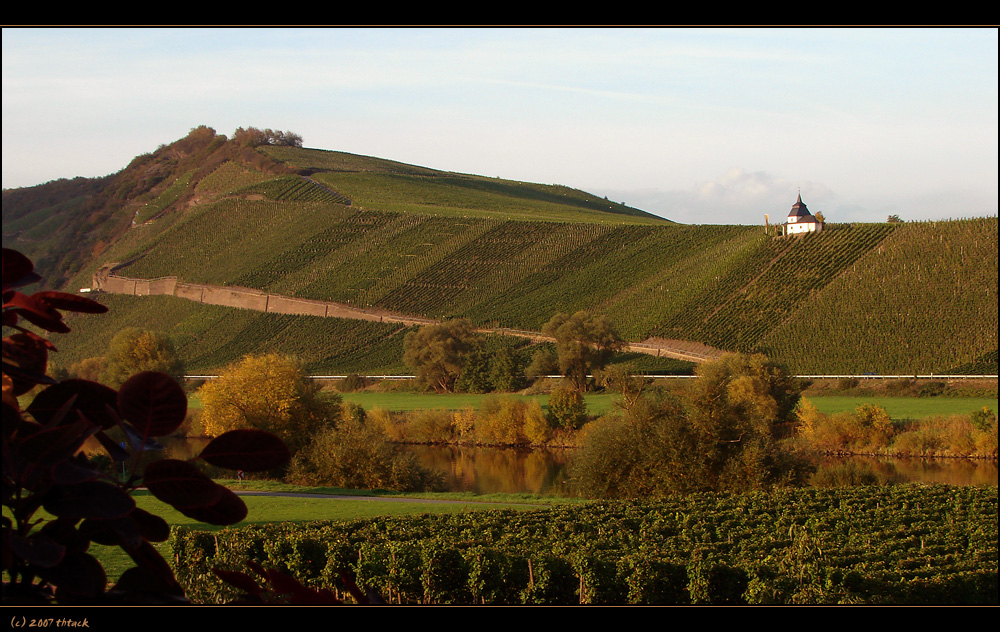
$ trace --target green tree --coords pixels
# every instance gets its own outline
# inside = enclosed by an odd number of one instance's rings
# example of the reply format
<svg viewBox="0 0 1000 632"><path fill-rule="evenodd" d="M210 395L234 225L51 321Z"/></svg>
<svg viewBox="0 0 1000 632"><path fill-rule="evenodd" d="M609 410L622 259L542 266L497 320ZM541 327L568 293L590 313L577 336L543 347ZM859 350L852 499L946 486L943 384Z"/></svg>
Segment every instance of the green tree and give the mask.
<svg viewBox="0 0 1000 632"><path fill-rule="evenodd" d="M299 363L292 358L275 353L261 355L250 355L220 371L217 378L207 381L197 392L202 405L201 424L206 434L216 436L234 429L255 429L271 432L283 440L293 454L306 445L317 432L335 423L339 416L340 396L331 394L320 394L320 386L306 375Z"/></svg>
<svg viewBox="0 0 1000 632"><path fill-rule="evenodd" d="M404 363L414 370L420 382L438 392L453 392L458 378L473 352L479 348L480 340L467 319L457 319L438 324L427 325L408 333L404 339Z"/></svg>
<svg viewBox="0 0 1000 632"><path fill-rule="evenodd" d="M310 443L294 457L287 479L291 482L308 485L325 485L357 489L390 489L402 491L438 491L442 485L442 476L421 466L413 454L390 442L380 428L356 412L345 416L338 424L325 427L315 435Z"/></svg>
<svg viewBox="0 0 1000 632"><path fill-rule="evenodd" d="M555 352L548 349L539 349L534 352L529 366L524 370L527 377L534 378L538 378L542 376L553 375L557 374L559 370L558 358Z"/></svg>
<svg viewBox="0 0 1000 632"><path fill-rule="evenodd" d="M574 477L584 494L614 497L656 496L693 491L762 489L777 484L802 483L809 469L803 462L779 446L777 438L796 422L794 411L799 398L799 384L780 367L761 355L730 354L698 368L698 377L677 397L654 390L636 399L628 409L587 425L582 449L574 461Z"/></svg>
<svg viewBox="0 0 1000 632"><path fill-rule="evenodd" d="M466 356L466 361L460 372L455 384L455 391L470 393L486 393L494 390L490 374L491 356L481 349L475 349Z"/></svg>
<svg viewBox="0 0 1000 632"><path fill-rule="evenodd" d="M169 338L157 332L135 328L126 328L115 334L110 343L108 352L104 359L104 365L101 375L103 382L115 387L119 386L132 375L144 371L156 371L177 377L184 373L184 365Z"/></svg>
<svg viewBox="0 0 1000 632"><path fill-rule="evenodd" d="M703 364L696 371L698 379L694 379L685 393L689 420L707 460L706 477L712 487L720 489L759 488L774 483L784 467L780 461L782 456L776 445L778 435L794 426L797 419L795 412L800 396L801 386L784 368L761 354L726 354L717 360Z"/></svg>
<svg viewBox="0 0 1000 632"><path fill-rule="evenodd" d="M592 316L583 310L571 315L561 313L554 316L543 328L543 333L555 339L560 372L571 381L578 390L586 390L588 374L603 368L615 352L624 346L623 340L608 320L602 316Z"/></svg>
<svg viewBox="0 0 1000 632"><path fill-rule="evenodd" d="M650 380L642 375L633 375L623 366L613 366L602 372L602 381L605 387L618 392L622 398L617 404L626 410L630 409L642 396L645 390L649 386Z"/></svg>
<svg viewBox="0 0 1000 632"><path fill-rule="evenodd" d="M510 392L519 390L525 386L524 368L516 353L506 346L497 350L492 356L490 362L490 383L494 391Z"/></svg>

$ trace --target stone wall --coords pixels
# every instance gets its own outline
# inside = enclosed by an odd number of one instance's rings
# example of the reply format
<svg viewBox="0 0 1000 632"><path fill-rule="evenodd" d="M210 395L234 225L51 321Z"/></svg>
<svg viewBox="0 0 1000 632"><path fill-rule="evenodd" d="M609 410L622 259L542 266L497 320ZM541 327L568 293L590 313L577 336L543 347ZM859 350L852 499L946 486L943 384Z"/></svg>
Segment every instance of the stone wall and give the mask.
<svg viewBox="0 0 1000 632"><path fill-rule="evenodd" d="M128 278L110 274L106 270L94 276L93 289L111 293L137 296L158 295L170 295L201 303L246 309L271 313L357 319L381 322L396 322L408 325L432 323L434 320L366 311L337 303L276 295L248 288L232 286L225 287L181 282L175 277L166 277L152 280Z"/></svg>

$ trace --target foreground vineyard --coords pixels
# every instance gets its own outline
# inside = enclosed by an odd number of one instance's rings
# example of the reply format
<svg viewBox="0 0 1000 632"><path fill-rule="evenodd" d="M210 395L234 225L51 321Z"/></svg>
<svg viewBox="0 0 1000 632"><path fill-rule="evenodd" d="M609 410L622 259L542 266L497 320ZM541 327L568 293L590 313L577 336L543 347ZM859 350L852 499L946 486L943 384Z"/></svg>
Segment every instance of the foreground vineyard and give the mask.
<svg viewBox="0 0 1000 632"><path fill-rule="evenodd" d="M457 515L375 519L342 523L276 524L210 533L176 530L173 542L177 576L194 599L212 603L236 596L209 571L213 566L244 571L246 559L288 572L313 586L335 586L339 567L351 570L361 582L397 603L576 604L724 604L750 603L995 604L998 598L997 488L915 486L785 490L735 495L700 494L653 502L592 503L528 512L499 511Z"/></svg>

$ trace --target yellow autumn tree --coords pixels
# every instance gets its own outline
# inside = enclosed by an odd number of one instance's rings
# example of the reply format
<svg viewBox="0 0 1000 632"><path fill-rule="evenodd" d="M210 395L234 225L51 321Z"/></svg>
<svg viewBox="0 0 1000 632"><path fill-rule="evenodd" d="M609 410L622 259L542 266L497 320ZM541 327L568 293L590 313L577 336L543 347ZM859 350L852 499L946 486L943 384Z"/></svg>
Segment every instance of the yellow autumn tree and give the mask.
<svg viewBox="0 0 1000 632"><path fill-rule="evenodd" d="M115 334L110 343L108 352L104 359L100 375L101 381L118 388L131 376L143 371L159 371L175 377L183 374L184 364L177 354L169 338L161 333L137 328L125 328Z"/></svg>
<svg viewBox="0 0 1000 632"><path fill-rule="evenodd" d="M233 429L257 429L272 432L284 441L293 454L307 444L318 431L335 424L339 416L340 396L321 393L319 385L307 377L300 364L292 358L275 353L261 355L249 355L222 370L218 377L206 382L197 393L202 405L201 424L206 434L216 436Z"/></svg>

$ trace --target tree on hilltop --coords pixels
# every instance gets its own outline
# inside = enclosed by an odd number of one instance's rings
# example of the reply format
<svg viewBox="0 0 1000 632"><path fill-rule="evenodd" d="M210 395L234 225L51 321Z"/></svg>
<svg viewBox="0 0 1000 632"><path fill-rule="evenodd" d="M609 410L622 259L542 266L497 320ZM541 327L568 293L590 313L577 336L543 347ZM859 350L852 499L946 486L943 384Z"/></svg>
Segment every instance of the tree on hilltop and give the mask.
<svg viewBox="0 0 1000 632"><path fill-rule="evenodd" d="M302 147L303 139L299 134L289 131L274 130L268 129L263 130L253 127L244 128L240 127L234 132L232 140L238 144L250 147L254 147L266 145Z"/></svg>

